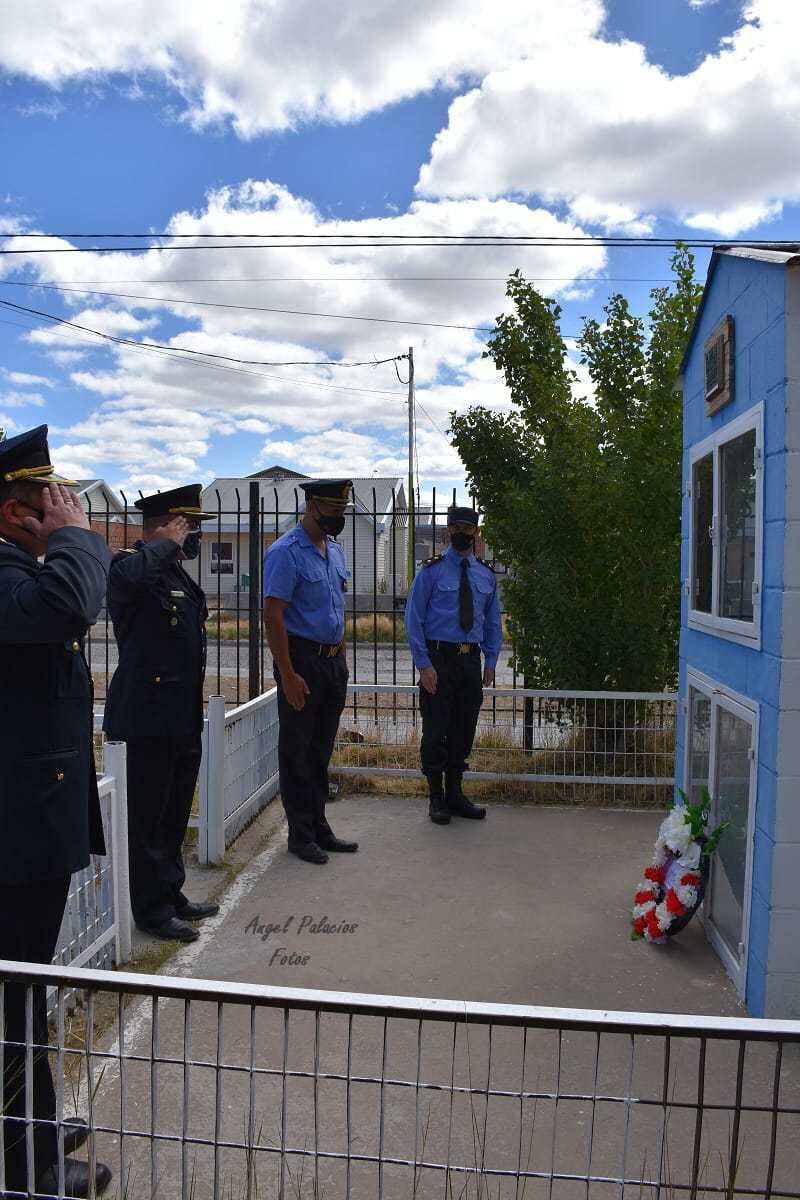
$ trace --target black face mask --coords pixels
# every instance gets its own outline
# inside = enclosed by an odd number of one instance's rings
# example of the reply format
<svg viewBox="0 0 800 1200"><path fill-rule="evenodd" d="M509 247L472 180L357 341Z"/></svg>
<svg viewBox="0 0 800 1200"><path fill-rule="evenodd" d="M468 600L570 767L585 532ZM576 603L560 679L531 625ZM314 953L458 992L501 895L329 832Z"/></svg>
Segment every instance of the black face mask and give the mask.
<svg viewBox="0 0 800 1200"><path fill-rule="evenodd" d="M344 516L332 515L320 515L315 516L314 518L321 530L327 535L335 537L344 530L345 520Z"/></svg>
<svg viewBox="0 0 800 1200"><path fill-rule="evenodd" d="M474 541L474 536L460 531L455 531L450 534L450 542L454 549L461 552L469 550L472 546Z"/></svg>
<svg viewBox="0 0 800 1200"><path fill-rule="evenodd" d="M199 555L202 532L198 530L189 532L185 537L182 548L185 559L194 559Z"/></svg>

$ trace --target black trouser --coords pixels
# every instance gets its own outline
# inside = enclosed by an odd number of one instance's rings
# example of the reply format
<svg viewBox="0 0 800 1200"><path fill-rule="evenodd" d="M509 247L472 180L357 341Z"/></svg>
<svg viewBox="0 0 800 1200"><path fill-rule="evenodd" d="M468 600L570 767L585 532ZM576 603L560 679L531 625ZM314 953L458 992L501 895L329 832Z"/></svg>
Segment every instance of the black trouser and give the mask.
<svg viewBox="0 0 800 1200"><path fill-rule="evenodd" d="M70 875L19 885L0 886L0 958L50 964L54 954L68 894ZM5 1025L3 1087L0 1111L4 1114L5 1182L7 1190L27 1193L26 1101L26 1006L24 985L6 983L4 994ZM32 1098L34 1161L37 1182L43 1172L57 1160L58 1144L55 1124L36 1124L56 1120L56 1097L46 1049L35 1049L33 1053ZM48 1026L46 1006L46 987L33 987L32 1030L27 1030L28 1038L38 1047L48 1046Z"/></svg>
<svg viewBox="0 0 800 1200"><path fill-rule="evenodd" d="M181 737L147 737L127 739L127 775L130 881L131 902L134 920L141 925L159 925L176 915L188 902L182 894L185 877L182 848L191 811L201 759L201 737L200 733Z"/></svg>
<svg viewBox="0 0 800 1200"><path fill-rule="evenodd" d="M423 774L438 774L447 770L462 773L467 767L467 758L472 748L482 701L482 682L481 657L477 647L470 653L459 653L457 646L436 648L435 643L429 643L429 653L438 677L437 691L432 695L420 685L420 706L422 718L421 761Z"/></svg>
<svg viewBox="0 0 800 1200"><path fill-rule="evenodd" d="M325 816L325 807L328 796L328 767L335 743L340 717L346 702L346 691L349 674L344 649L335 658L319 654L313 644L289 637L290 657L295 671L304 678L310 690L302 710L298 711L290 706L284 695L277 665L273 669L278 686L280 791L289 826L289 842L299 844L330 836L331 831Z"/></svg>

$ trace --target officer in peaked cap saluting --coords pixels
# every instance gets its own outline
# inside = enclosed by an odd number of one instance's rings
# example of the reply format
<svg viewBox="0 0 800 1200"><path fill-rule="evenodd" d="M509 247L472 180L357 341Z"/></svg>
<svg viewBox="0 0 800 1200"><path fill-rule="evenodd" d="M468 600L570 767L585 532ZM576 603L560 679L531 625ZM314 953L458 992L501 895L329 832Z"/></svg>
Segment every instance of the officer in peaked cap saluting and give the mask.
<svg viewBox="0 0 800 1200"><path fill-rule="evenodd" d="M0 443L0 764L0 958L50 964L55 951L72 873L89 865L90 853L106 853L92 750L92 682L83 654L83 637L103 604L111 555L101 535L91 530L77 494L68 490L73 482L57 476L49 460L46 424ZM25 1043L47 1047L48 1031L45 987L33 988L33 1029L26 1029L25 988L8 983L4 995L4 1066L0 1111L3 1115L5 1188L16 1194L54 1194L58 1189L58 1137L56 1097L46 1051L32 1051L32 1079L27 1078ZM108 1167L98 1163L91 1179L88 1164L67 1157L64 1163L65 1195L84 1197L104 1190L112 1177ZM67 1155L87 1139L85 1123L73 1121L65 1125L64 1150ZM26 1143L26 1090L32 1085L33 1163L28 1162Z"/></svg>
<svg viewBox="0 0 800 1200"><path fill-rule="evenodd" d="M142 540L115 555L109 574L108 604L119 649L119 664L110 685L103 724L107 737L127 742L130 880L132 911L138 927L163 940L194 941L199 933L189 922L217 913L218 905L191 903L183 894L185 875L182 851L200 765L206 647L205 622L208 614L204 592L183 569L182 562L199 554L202 521L214 515L201 512L200 502L201 484L192 484L141 499L135 505L143 515Z"/></svg>
<svg viewBox="0 0 800 1200"><path fill-rule="evenodd" d="M279 770L281 795L289 826L289 850L305 861L322 864L328 861L328 852L355 852L359 843L336 838L325 816L328 793L328 767L346 697L348 670L344 645L344 595L349 575L342 547L334 540L345 525L344 513L352 490L351 479L326 479L300 483L306 501L304 518L268 548L264 566L264 618L278 686L279 726Z"/></svg>
<svg viewBox="0 0 800 1200"><path fill-rule="evenodd" d="M478 527L478 514L470 508L452 507L448 511L448 530L451 545L444 554L428 559L412 583L407 600L405 622L414 662L420 672L420 704L422 719L421 764L429 786L431 820L437 824L449 824L452 815L476 819L484 818L487 810L468 801L460 786L473 743L482 700L482 686L493 686L496 664L503 641L496 581L492 567L474 555L474 542ZM486 659L482 676L480 661L481 649Z"/></svg>

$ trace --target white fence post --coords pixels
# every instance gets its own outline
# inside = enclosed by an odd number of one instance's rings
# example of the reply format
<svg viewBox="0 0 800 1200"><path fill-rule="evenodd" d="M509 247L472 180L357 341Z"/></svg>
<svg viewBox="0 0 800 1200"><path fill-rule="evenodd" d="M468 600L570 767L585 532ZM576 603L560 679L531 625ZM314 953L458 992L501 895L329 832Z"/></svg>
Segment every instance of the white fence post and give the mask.
<svg viewBox="0 0 800 1200"><path fill-rule="evenodd" d="M209 723L207 717L203 722L203 726L201 742L202 753L198 784L199 788L197 857L199 865L208 865L209 859L209 810L208 805L209 783L208 733Z"/></svg>
<svg viewBox="0 0 800 1200"><path fill-rule="evenodd" d="M117 950L117 965L130 961L132 939L129 873L126 744L120 741L107 741L104 746L104 771L114 777L114 787L112 819L112 846L114 881L114 895Z"/></svg>
<svg viewBox="0 0 800 1200"><path fill-rule="evenodd" d="M225 850L224 773L225 701L224 696L211 696L208 703L207 749L208 753L208 777L206 803L208 836L208 862L215 864L223 862Z"/></svg>

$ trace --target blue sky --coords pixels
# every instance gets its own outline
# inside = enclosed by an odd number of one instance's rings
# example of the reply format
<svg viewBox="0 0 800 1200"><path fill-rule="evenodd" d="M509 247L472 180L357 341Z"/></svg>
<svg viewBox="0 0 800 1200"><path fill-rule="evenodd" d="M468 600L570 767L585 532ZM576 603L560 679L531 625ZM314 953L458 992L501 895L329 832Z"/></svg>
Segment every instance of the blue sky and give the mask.
<svg viewBox="0 0 800 1200"><path fill-rule="evenodd" d="M354 0L337 20L314 0L233 0L220 21L217 6L149 0L134 5L84 0L77 13L45 0L9 16L0 50L0 235L18 232L358 232L653 233L674 236L791 238L797 236L798 69L790 50L800 25L792 0L695 0L502 0L490 9L478 0L416 0L399 9L384 0ZM384 358L414 347L419 385L418 452L423 489L460 482L461 468L443 433L452 409L509 403L500 380L480 356L483 334L410 325L410 321L485 327L504 307L504 277L517 265L564 305L562 330L573 335L617 287L644 314L650 285L668 275L666 252L652 249L285 251L246 250L100 255L19 255L0 258L0 297L121 336L262 361ZM277 460L307 473L402 474L406 453L403 389L392 366L337 369L320 366L225 371L67 333L7 309L0 313L0 422L11 432L47 420L55 460L65 469L134 491L251 472ZM394 318L396 325L252 312L259 307ZM172 301L100 297L100 291L129 292ZM248 306L248 311L197 307L199 300ZM5 248L30 249L33 241L5 237Z"/></svg>

